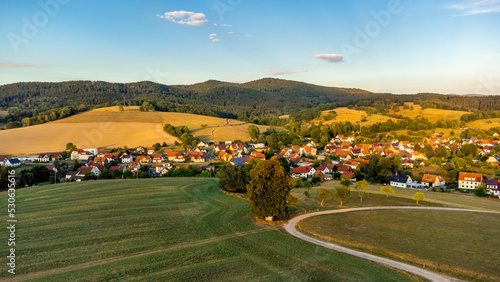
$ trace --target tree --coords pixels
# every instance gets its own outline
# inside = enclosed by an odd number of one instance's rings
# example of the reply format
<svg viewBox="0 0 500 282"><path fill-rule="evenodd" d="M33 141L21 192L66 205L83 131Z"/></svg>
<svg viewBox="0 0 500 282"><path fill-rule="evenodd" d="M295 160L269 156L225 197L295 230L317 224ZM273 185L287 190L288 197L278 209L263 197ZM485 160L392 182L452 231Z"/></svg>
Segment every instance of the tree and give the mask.
<svg viewBox="0 0 500 282"><path fill-rule="evenodd" d="M359 197L360 199L361 204L363 200L364 193L367 193L367 189L366 187L370 184L365 180L361 180L363 181L356 182L356 189L358 192Z"/></svg>
<svg viewBox="0 0 500 282"><path fill-rule="evenodd" d="M323 202L324 204L325 199L331 196L332 196L332 195L331 191L323 188L322 188L318 190L320 191L319 192L318 195L321 200L321 202L320 206L323 207Z"/></svg>
<svg viewBox="0 0 500 282"><path fill-rule="evenodd" d="M76 149L76 147L73 143L69 142L71 143L67 143L66 146L66 150L71 152Z"/></svg>
<svg viewBox="0 0 500 282"><path fill-rule="evenodd" d="M210 177L210 175L209 171L205 170L204 170L200 173L200 177Z"/></svg>
<svg viewBox="0 0 500 282"><path fill-rule="evenodd" d="M335 187L334 198L340 200L340 207L342 207L343 206L343 202L347 200L350 197L351 193L350 189L349 188L344 186L339 186L341 187Z"/></svg>
<svg viewBox="0 0 500 282"><path fill-rule="evenodd" d="M487 192L487 188L485 183L482 183L478 185L474 191L474 194L479 197L483 197L486 196Z"/></svg>
<svg viewBox="0 0 500 282"><path fill-rule="evenodd" d="M227 165L222 167L219 173L219 184L222 189L229 192L238 193L245 193L247 190L247 185L249 182L249 173L247 167Z"/></svg>
<svg viewBox="0 0 500 282"><path fill-rule="evenodd" d="M295 183L287 173L278 161L274 160L267 160L259 163L254 169L250 171L250 181L247 187L250 203L252 207L250 212L259 218L263 219L266 217L271 216L278 220L287 220L289 217L289 202L292 202L290 192Z"/></svg>
<svg viewBox="0 0 500 282"><path fill-rule="evenodd" d="M414 201L415 199L417 206L419 201L424 201L425 199L425 195L423 193L419 192L415 193L413 196Z"/></svg>
<svg viewBox="0 0 500 282"><path fill-rule="evenodd" d="M123 174L124 178L132 178L134 174L133 173L131 170L127 169L126 169Z"/></svg>
<svg viewBox="0 0 500 282"><path fill-rule="evenodd" d="M381 192L386 194L387 198L389 194L393 194L396 192L391 188L393 187L389 186L385 185L386 186L382 186L380 190L381 190Z"/></svg>
<svg viewBox="0 0 500 282"><path fill-rule="evenodd" d="M117 169L113 171L112 174L115 179L121 179L123 175L123 171L118 169Z"/></svg>
<svg viewBox="0 0 500 282"><path fill-rule="evenodd" d="M254 125L249 125L248 128L248 132L251 139L256 140L258 139L260 133L260 129L256 126Z"/></svg>
<svg viewBox="0 0 500 282"><path fill-rule="evenodd" d="M345 176L341 176L341 182L340 180L341 185L342 185L348 188L353 184L349 177Z"/></svg>

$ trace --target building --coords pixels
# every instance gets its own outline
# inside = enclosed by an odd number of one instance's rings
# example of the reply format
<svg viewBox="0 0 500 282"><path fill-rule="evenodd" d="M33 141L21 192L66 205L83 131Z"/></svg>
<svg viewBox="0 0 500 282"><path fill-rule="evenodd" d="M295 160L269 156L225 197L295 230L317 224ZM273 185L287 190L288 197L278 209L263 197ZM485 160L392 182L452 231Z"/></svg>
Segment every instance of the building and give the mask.
<svg viewBox="0 0 500 282"><path fill-rule="evenodd" d="M498 197L500 197L500 186L498 181L496 180L483 180L483 183L485 183L487 190L488 194Z"/></svg>
<svg viewBox="0 0 500 282"><path fill-rule="evenodd" d="M395 187L404 188L408 188L413 182L410 176L400 175L393 175L390 180L390 186Z"/></svg>
<svg viewBox="0 0 500 282"><path fill-rule="evenodd" d="M442 176L428 174L424 174L424 175L421 182L424 187L430 187L434 188L436 187L440 187L444 186L446 182Z"/></svg>
<svg viewBox="0 0 500 282"><path fill-rule="evenodd" d="M461 172L460 172L458 181L459 183L458 189L476 189L477 186L482 183L483 179L482 174L475 173Z"/></svg>

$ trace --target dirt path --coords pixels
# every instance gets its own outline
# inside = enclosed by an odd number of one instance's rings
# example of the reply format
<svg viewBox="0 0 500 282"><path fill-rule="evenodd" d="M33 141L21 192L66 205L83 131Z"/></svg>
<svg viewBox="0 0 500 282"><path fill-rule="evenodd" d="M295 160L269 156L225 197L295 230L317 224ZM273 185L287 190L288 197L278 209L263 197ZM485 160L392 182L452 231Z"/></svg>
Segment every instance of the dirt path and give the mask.
<svg viewBox="0 0 500 282"><path fill-rule="evenodd" d="M240 232L212 238L197 241L178 244L170 247L149 251L145 251L123 256L113 257L105 259L87 262L79 264L53 269L30 273L15 275L14 279L8 279L11 281L22 281L59 274L72 271L96 266L123 260L154 254L156 253L172 251L180 249L194 247L216 242L227 240L239 237L241 237L266 231L277 230L277 227L268 227L260 229L244 232Z"/></svg>
<svg viewBox="0 0 500 282"><path fill-rule="evenodd" d="M385 258L354 250L349 249L344 247L323 241L310 237L298 231L295 227L298 222L304 219L316 216L330 214L351 212L358 211L384 210L401 209L435 210L452 211L458 211L475 212L500 214L500 212L496 212L480 210L476 210L452 208L428 207L403 207L377 207L357 208L337 210L331 210L306 214L295 217L288 221L284 226L285 230L293 236L320 246L344 253L362 258L389 266L401 270L408 272L432 281L460 281L460 280L436 273L414 266L404 263Z"/></svg>

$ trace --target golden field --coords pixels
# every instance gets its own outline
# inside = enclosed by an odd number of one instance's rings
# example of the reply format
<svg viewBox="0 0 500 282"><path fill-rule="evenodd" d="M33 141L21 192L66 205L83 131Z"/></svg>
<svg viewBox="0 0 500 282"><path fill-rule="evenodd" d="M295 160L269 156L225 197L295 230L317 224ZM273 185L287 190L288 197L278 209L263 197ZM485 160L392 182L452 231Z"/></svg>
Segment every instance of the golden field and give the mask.
<svg viewBox="0 0 500 282"><path fill-rule="evenodd" d="M432 122L435 122L439 120L459 120L462 115L469 113L465 111L456 111L437 109L433 109L429 108L422 110L421 105L416 105L412 103L404 103L410 107L410 109L403 109L403 107L400 107L400 111L398 112L391 111L391 114L402 115L400 116L407 117L413 119L417 117L423 117L427 119ZM411 106L413 106L413 110L411 110Z"/></svg>
<svg viewBox="0 0 500 282"><path fill-rule="evenodd" d="M144 146L150 146L156 142L173 144L177 139L162 130L162 125L168 123L177 126L189 126L192 134L205 141L222 141L240 139L244 141L250 140L248 133L248 124L234 120L229 120L213 117L181 113L159 112L140 112L137 107L127 107L125 111L119 111L117 107L103 108L72 116L68 118L44 124L22 128L0 131L0 155L30 154L44 152L55 152L64 150L67 143L72 142L79 148L129 147ZM265 131L267 127L259 125L260 131ZM203 129L202 125L207 125Z"/></svg>
<svg viewBox="0 0 500 282"><path fill-rule="evenodd" d="M468 127L473 128L477 128L481 129L486 130L496 127L500 127L500 118L492 118L494 119L475 120L477 121L470 122L465 125Z"/></svg>
<svg viewBox="0 0 500 282"><path fill-rule="evenodd" d="M328 121L324 121L321 117L315 120L316 122L323 121L323 124L330 124L338 122L344 122L349 121L354 124L359 122L363 126L371 125L380 122L385 122L392 119L394 121L398 119L380 115L374 115L368 116L365 111L360 111L344 107L342 108L338 108L334 110L337 114L337 117L333 119ZM326 111L320 112L322 116L326 115L333 110L328 110L330 111ZM367 121L361 123L362 117L366 117Z"/></svg>

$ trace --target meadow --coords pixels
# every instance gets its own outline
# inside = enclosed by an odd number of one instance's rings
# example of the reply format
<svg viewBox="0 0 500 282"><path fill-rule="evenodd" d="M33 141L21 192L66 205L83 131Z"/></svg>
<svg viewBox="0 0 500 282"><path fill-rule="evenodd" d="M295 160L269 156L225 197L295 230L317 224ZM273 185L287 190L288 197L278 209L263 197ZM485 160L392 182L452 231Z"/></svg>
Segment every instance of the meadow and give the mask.
<svg viewBox="0 0 500 282"><path fill-rule="evenodd" d="M315 120L316 123L320 123L318 122L321 121L325 124L331 124L339 122L346 122L348 121L354 124L359 122L362 126L366 126L381 122L385 122L389 120L396 121L398 119L394 118L376 114L370 116L364 111L360 111L344 107L341 108L337 108L334 110L337 114L336 118L326 121L324 121L321 117ZM324 111L320 113L324 116L332 111ZM366 121L362 122L363 117L366 117Z"/></svg>
<svg viewBox="0 0 500 282"><path fill-rule="evenodd" d="M471 280L500 280L498 268L500 259L500 214L490 214L466 212L436 211L408 210L380 210L378 211L364 211L341 214L322 215L306 219L298 223L298 228L306 233L322 239L343 245L347 247L409 263L437 272L451 276Z"/></svg>
<svg viewBox="0 0 500 282"><path fill-rule="evenodd" d="M324 249L292 237L279 227L263 226L250 217L248 201L220 193L217 179L196 178L184 179L159 179L94 181L43 186L17 190L16 205L18 223L16 231L17 275L13 277L5 271L0 274L0 278L12 281L31 280L71 281L76 280L92 281L113 280L286 280L335 280L378 281L419 280L414 277L365 260ZM3 192L0 196L1 206L7 206L7 195ZM8 235L6 228L1 228L0 234L4 239ZM7 244L2 244L0 251L6 253Z"/></svg>
<svg viewBox="0 0 500 282"><path fill-rule="evenodd" d="M422 110L421 106L413 103L405 103L410 109L403 109L403 107L399 107L398 113L392 110L389 113L399 115L413 119L420 117L425 118L432 122L439 120L459 120L462 115L470 112L463 111L456 111L439 109L427 108ZM413 110L411 110L411 107L413 107Z"/></svg>
<svg viewBox="0 0 500 282"><path fill-rule="evenodd" d="M66 144L71 142L79 148L99 148L150 146L157 142L165 142L171 146L177 139L163 131L162 124L169 123L175 126L186 125L191 129L191 133L204 141L223 141L240 139L244 141L250 140L248 133L248 124L235 120L182 113L160 112L140 112L137 107L126 107L126 111L119 111L117 106L116 107L102 108L79 114L63 119L39 125L0 131L0 138L2 142L0 149L0 155L8 155L27 154L47 152L57 152L65 150ZM259 125L260 131L265 131L267 127Z"/></svg>

